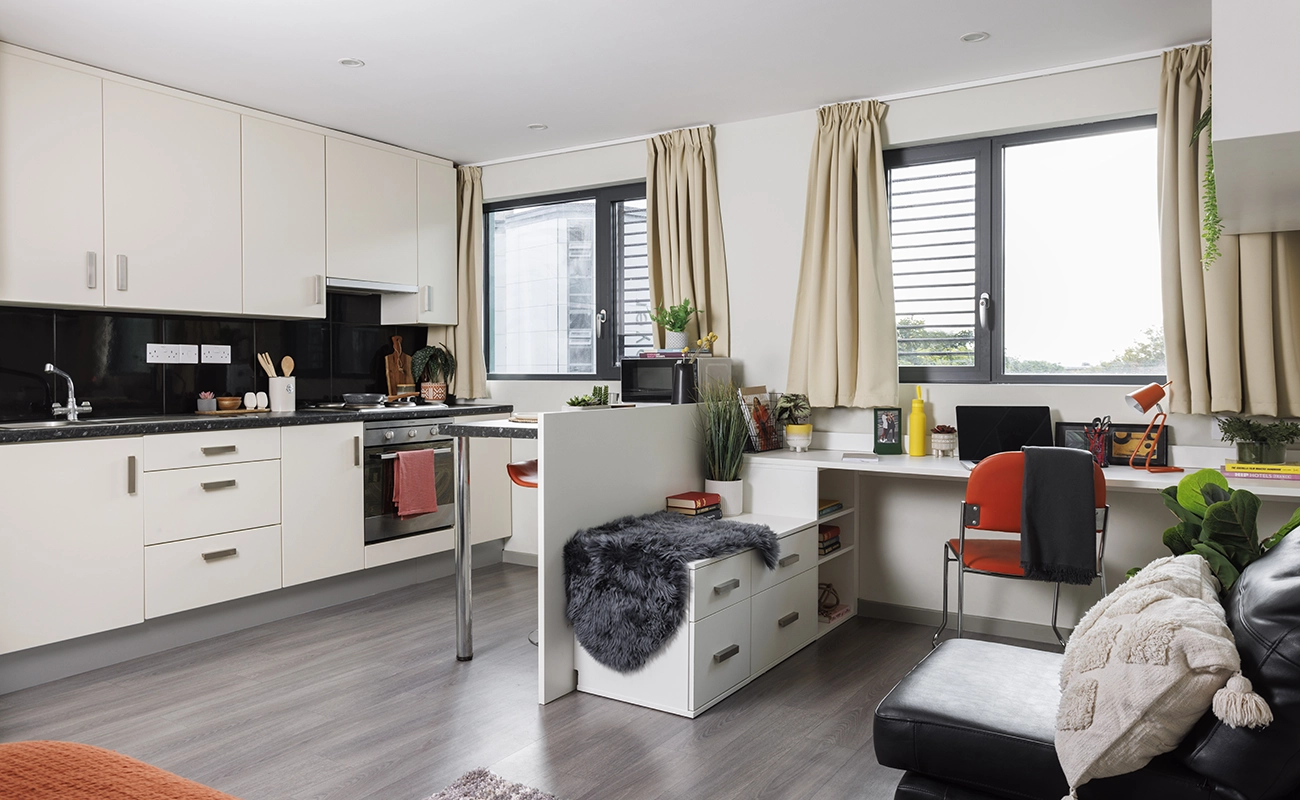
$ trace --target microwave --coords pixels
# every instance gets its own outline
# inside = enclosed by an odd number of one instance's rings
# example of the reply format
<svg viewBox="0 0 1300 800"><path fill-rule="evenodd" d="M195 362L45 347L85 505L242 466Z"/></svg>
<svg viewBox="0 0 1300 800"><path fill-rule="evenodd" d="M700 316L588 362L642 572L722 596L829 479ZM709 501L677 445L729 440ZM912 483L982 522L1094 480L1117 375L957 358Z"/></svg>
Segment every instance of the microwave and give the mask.
<svg viewBox="0 0 1300 800"><path fill-rule="evenodd" d="M671 403L673 366L682 359L671 357L641 357L635 358L630 357L622 359L621 370L621 397L623 401L641 403ZM732 360L728 358L712 357L699 357L695 362L697 387L712 381L730 382L732 378Z"/></svg>

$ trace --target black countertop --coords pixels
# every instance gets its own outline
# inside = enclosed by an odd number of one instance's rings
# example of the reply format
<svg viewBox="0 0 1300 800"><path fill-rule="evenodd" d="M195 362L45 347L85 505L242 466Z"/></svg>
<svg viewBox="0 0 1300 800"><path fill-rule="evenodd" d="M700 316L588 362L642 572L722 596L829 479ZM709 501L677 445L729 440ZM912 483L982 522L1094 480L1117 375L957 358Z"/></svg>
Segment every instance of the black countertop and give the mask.
<svg viewBox="0 0 1300 800"><path fill-rule="evenodd" d="M517 423L504 420L447 424L440 427L440 432L452 436L472 438L508 438L537 440L538 436L538 423Z"/></svg>
<svg viewBox="0 0 1300 800"><path fill-rule="evenodd" d="M191 414L129 418L115 418L110 421L96 421L92 415L79 422L50 427L23 428L21 422L0 423L0 444L9 443L130 436L165 433L206 431L370 421L393 421L413 419L428 419L509 413L513 411L512 405L483 402L463 402L451 407L396 409L365 411L321 411L303 410L292 412L219 416Z"/></svg>

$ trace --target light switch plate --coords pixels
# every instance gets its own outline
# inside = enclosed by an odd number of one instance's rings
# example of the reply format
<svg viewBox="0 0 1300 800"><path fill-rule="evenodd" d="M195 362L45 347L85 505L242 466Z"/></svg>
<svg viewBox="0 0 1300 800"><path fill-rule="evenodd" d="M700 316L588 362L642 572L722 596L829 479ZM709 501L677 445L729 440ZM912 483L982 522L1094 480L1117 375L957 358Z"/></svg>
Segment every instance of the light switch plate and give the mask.
<svg viewBox="0 0 1300 800"><path fill-rule="evenodd" d="M205 344L201 346L201 353L202 363L209 364L231 364L231 346L227 345L221 345Z"/></svg>
<svg viewBox="0 0 1300 800"><path fill-rule="evenodd" d="M198 345L183 345L176 345L179 354L178 363L187 364L195 364L199 363L199 349Z"/></svg>
<svg viewBox="0 0 1300 800"><path fill-rule="evenodd" d="M146 346L146 362L150 364L169 364L180 363L180 355L179 346L175 345L148 343Z"/></svg>

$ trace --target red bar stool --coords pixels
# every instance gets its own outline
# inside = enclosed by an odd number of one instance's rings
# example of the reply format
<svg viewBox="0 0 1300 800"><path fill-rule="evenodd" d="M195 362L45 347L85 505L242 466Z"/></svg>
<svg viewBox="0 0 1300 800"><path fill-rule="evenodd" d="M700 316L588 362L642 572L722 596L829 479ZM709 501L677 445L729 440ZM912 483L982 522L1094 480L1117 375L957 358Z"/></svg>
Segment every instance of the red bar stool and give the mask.
<svg viewBox="0 0 1300 800"><path fill-rule="evenodd" d="M508 463L506 466L509 477L516 485L527 488L538 488L538 459L533 459L527 461ZM538 646L537 629L533 629L527 638L534 646Z"/></svg>

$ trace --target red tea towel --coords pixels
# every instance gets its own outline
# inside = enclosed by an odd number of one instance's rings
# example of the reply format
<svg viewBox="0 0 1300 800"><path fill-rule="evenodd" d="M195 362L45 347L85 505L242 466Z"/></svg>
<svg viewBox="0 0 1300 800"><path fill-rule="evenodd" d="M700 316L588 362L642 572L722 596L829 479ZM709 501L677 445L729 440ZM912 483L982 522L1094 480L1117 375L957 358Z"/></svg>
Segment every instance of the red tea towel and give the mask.
<svg viewBox="0 0 1300 800"><path fill-rule="evenodd" d="M408 451L398 451L394 470L393 497L400 519L438 511L435 477L435 452L432 448Z"/></svg>

